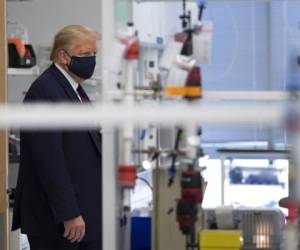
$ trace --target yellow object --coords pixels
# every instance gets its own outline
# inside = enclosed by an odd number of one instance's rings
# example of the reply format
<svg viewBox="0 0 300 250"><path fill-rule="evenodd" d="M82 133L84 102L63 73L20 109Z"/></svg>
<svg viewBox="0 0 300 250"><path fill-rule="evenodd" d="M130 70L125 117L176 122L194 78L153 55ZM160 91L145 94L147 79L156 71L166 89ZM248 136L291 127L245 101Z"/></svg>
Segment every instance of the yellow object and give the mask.
<svg viewBox="0 0 300 250"><path fill-rule="evenodd" d="M199 233L199 245L201 250L240 250L243 244L242 232L237 230L204 230Z"/></svg>
<svg viewBox="0 0 300 250"><path fill-rule="evenodd" d="M174 96L191 97L202 97L201 87L175 87L171 86L173 87L167 87L166 90L166 95L169 96Z"/></svg>

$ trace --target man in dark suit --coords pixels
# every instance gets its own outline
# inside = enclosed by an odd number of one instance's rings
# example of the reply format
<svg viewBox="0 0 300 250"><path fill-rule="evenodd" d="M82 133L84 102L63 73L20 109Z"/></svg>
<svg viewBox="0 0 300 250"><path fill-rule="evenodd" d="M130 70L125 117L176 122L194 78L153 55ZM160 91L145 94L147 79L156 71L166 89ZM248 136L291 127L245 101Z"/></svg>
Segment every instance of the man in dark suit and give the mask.
<svg viewBox="0 0 300 250"><path fill-rule="evenodd" d="M101 211L101 136L98 130L53 130L21 131L21 154L18 181L16 190L12 230L20 228L22 233L27 234L31 250L70 250L100 250L102 246L101 238L102 234ZM71 25L65 27L56 34L51 55L53 63L31 86L26 95L24 102L89 102L88 97L80 85L84 80L92 76L95 66L96 44L99 39L99 33L87 27L78 25Z"/></svg>

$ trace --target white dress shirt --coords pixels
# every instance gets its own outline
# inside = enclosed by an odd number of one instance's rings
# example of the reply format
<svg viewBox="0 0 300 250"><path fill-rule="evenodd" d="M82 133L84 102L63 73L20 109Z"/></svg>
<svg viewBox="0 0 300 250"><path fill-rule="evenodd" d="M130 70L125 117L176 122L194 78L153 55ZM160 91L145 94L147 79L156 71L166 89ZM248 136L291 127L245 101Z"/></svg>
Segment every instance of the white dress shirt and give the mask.
<svg viewBox="0 0 300 250"><path fill-rule="evenodd" d="M77 91L77 88L79 85L64 69L56 63L54 63L55 65L59 70L66 78L70 84L71 86L74 90L79 99L80 101L81 99L81 98Z"/></svg>

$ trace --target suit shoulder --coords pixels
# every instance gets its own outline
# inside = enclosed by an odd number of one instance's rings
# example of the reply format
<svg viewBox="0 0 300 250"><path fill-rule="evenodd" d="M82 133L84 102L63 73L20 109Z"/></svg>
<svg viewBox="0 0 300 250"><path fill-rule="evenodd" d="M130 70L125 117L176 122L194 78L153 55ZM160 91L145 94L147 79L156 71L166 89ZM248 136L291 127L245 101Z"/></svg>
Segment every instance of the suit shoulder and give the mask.
<svg viewBox="0 0 300 250"><path fill-rule="evenodd" d="M53 66L44 71L31 85L29 89L26 94L24 101L35 101L33 100L42 101L50 101L51 99L51 95L54 89L60 88L58 81L53 72Z"/></svg>

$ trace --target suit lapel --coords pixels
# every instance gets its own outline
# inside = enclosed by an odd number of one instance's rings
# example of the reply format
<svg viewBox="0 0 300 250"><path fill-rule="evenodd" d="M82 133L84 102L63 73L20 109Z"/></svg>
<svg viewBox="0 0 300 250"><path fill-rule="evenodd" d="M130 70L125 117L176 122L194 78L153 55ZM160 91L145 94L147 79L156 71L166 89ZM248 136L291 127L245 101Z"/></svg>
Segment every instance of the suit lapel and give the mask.
<svg viewBox="0 0 300 250"><path fill-rule="evenodd" d="M51 70L64 90L66 94L69 98L71 102L80 102L80 101L76 93L66 78L53 63L50 67ZM101 136L99 132L95 130L88 130L88 132L91 138L100 154L101 154L102 149L101 142Z"/></svg>
<svg viewBox="0 0 300 250"><path fill-rule="evenodd" d="M100 133L100 132L93 130L89 130L89 134L96 147L100 154L102 153L102 137Z"/></svg>
<svg viewBox="0 0 300 250"><path fill-rule="evenodd" d="M55 76L57 78L58 82L64 90L66 94L72 102L80 102L80 101L76 93L67 79L59 70L53 63L50 68Z"/></svg>

